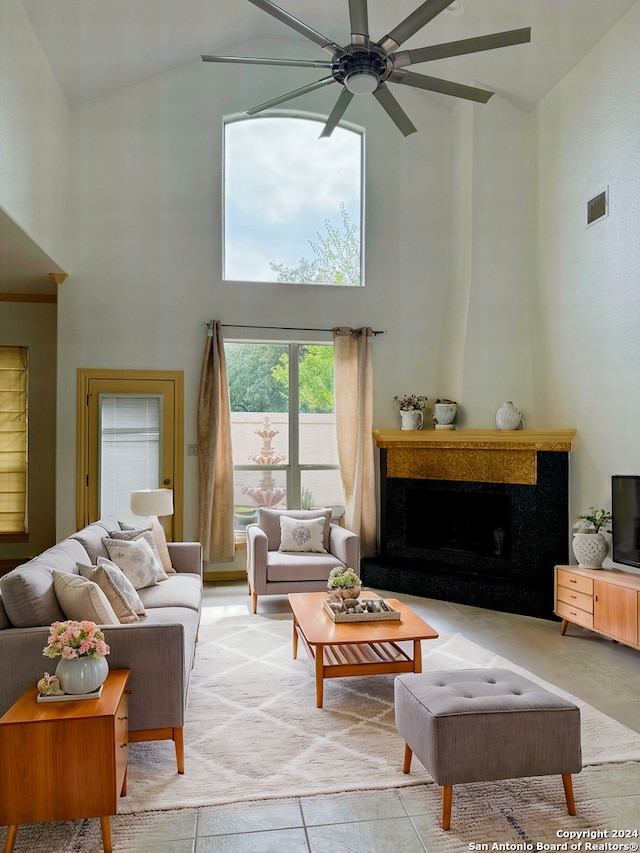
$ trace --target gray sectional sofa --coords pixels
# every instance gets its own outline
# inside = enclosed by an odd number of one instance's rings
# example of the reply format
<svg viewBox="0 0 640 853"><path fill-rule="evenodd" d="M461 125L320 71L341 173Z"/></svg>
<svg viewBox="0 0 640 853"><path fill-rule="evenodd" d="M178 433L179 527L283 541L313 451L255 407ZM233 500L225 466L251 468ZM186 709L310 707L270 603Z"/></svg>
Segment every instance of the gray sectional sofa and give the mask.
<svg viewBox="0 0 640 853"><path fill-rule="evenodd" d="M174 573L160 583L137 591L147 613L134 623L101 626L110 649L108 660L110 669L129 668L131 673L128 685L130 742L166 739L173 739L179 773L184 772L184 752L183 729L191 670L193 666L202 604L202 555L200 543L167 543ZM0 716L47 670L53 672L57 662L42 655L52 622L66 619L54 592L53 571L78 574L77 563L95 565L98 557L109 557L103 539L120 526L116 519L101 519L62 541L25 564L16 568L0 579Z"/></svg>

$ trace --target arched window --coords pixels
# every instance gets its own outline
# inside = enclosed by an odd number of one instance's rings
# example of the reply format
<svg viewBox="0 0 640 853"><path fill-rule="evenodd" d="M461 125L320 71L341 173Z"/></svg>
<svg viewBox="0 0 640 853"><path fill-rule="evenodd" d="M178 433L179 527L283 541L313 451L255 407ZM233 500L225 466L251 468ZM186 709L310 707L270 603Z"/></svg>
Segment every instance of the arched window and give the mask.
<svg viewBox="0 0 640 853"><path fill-rule="evenodd" d="M361 286L363 282L363 135L358 131L338 126L330 138L318 138L324 123L317 119L284 115L271 115L225 122L224 147L224 279L234 281L286 282L321 285Z"/></svg>

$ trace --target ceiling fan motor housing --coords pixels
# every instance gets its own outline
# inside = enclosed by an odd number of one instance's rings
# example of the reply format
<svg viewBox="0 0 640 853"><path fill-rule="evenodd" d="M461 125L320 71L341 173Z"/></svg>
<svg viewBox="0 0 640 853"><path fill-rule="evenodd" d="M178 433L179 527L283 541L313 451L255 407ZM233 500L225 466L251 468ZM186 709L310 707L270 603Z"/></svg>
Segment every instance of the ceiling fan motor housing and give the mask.
<svg viewBox="0 0 640 853"><path fill-rule="evenodd" d="M353 94L369 94L375 90L380 83L390 75L393 65L381 51L369 49L357 49L352 46L349 52L336 58L332 66L331 73L336 81L343 84Z"/></svg>

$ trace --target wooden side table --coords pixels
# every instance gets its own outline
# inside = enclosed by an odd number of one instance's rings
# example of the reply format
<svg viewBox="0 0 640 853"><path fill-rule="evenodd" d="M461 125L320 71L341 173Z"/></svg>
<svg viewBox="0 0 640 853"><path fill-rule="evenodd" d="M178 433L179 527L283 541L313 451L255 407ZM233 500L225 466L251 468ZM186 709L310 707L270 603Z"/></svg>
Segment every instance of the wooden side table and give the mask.
<svg viewBox="0 0 640 853"><path fill-rule="evenodd" d="M19 824L71 820L89 817L100 817L104 853L112 853L110 815L117 814L119 794L125 795L128 751L128 696L125 692L129 669L111 671L104 684L101 698L41 703L36 702L37 687L30 688L0 719L0 753L3 757L0 773L0 824L8 827L3 853L12 853Z"/></svg>

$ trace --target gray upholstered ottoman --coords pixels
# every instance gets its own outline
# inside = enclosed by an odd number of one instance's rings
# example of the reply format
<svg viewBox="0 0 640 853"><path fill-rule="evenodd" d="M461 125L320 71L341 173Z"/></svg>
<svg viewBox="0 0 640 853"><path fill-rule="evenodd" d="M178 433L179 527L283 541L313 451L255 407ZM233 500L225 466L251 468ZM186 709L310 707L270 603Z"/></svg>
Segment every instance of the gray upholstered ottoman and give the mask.
<svg viewBox="0 0 640 853"><path fill-rule="evenodd" d="M395 679L395 714L398 731L405 740L404 772L409 773L413 752L442 789L442 829L450 829L452 790L453 784L533 776L561 774L569 814L576 815L571 776L582 769L580 709L569 701L555 695L529 680L506 669L470 669L466 670L401 674Z"/></svg>

